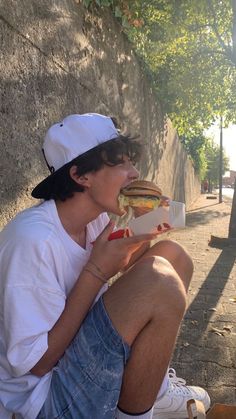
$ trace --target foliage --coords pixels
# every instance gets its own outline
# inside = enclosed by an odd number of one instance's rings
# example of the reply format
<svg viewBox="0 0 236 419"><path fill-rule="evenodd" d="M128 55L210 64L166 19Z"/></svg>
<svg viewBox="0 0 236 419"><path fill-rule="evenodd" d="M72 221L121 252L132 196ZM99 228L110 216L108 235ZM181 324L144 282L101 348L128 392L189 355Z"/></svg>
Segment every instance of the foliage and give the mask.
<svg viewBox="0 0 236 419"><path fill-rule="evenodd" d="M205 145L207 140L200 130L197 132L189 132L185 135L184 135L180 138L187 151L187 153L191 156L192 162L201 179L203 179L205 176L207 168L207 164L205 152Z"/></svg>
<svg viewBox="0 0 236 419"><path fill-rule="evenodd" d="M203 132L207 128L220 117L224 118L224 123L236 123L236 0L106 0L82 0L84 4L96 3L100 6L110 6L125 28L129 37L136 47L136 51L141 55L152 73L153 82L164 112L170 117L176 128L181 140L192 157L195 166L202 178L206 171L210 180L217 178L219 167L219 149L205 138ZM235 238L236 227L236 198L234 197L230 221L231 233ZM224 170L228 167L228 162L224 154L223 158Z"/></svg>
<svg viewBox="0 0 236 419"><path fill-rule="evenodd" d="M103 7L111 7L117 17L121 19L129 37L136 47L137 52L142 56L152 74L153 83L164 112L169 116L177 129L180 138L195 162L195 166L201 173L206 165L204 161L204 145L200 146L204 129L208 127L223 114L225 123L230 122L236 122L236 42L232 42L236 40L236 0L132 0L82 0L87 7L93 3Z"/></svg>
<svg viewBox="0 0 236 419"><path fill-rule="evenodd" d="M95 0L95 3L99 6L103 7L104 6L109 6L113 4L113 0ZM82 3L87 7L89 7L93 2L93 0L82 0Z"/></svg>
<svg viewBox="0 0 236 419"><path fill-rule="evenodd" d="M153 1L139 1L138 16L142 16L144 22L143 26L138 28L132 27L129 31L129 36L135 44L137 49L152 70L157 91L164 110L170 117L177 127L179 135L185 135L188 130L208 128L217 117L224 114L228 120L235 122L236 118L236 73L232 40L232 30L233 12L231 0L175 0L171 1L165 0L157 0Z"/></svg>
<svg viewBox="0 0 236 419"><path fill-rule="evenodd" d="M176 126L180 135L186 134L187 130L197 128L197 130L209 127L219 115L224 115L226 121L236 122L236 49L233 42L233 30L236 30L233 26L234 12L232 4L236 6L236 0L132 0L82 0L87 7L93 3L103 7L111 6L117 18L122 18L127 24L127 34L135 45L138 53L142 56L152 72L155 86L164 110L170 117Z"/></svg>
<svg viewBox="0 0 236 419"><path fill-rule="evenodd" d="M219 175L220 149L218 145L214 144L213 139L206 137L201 131L197 132L189 132L188 134L181 137L181 141L184 145L189 155L191 156L193 164L201 179L207 178L212 185L218 183L219 179ZM229 159L223 150L223 158L222 165L223 173L229 169Z"/></svg>
<svg viewBox="0 0 236 419"><path fill-rule="evenodd" d="M131 24L132 25L137 27L140 25L138 21L133 13L131 13L129 3L127 0L120 1L116 0L82 0L82 3L88 8L93 4L95 4L101 7L111 7L116 17L121 20L121 22L124 28L129 28Z"/></svg>
<svg viewBox="0 0 236 419"><path fill-rule="evenodd" d="M205 152L207 163L207 168L205 177L207 178L209 182L212 186L216 186L219 182L220 160L220 147L214 143L212 139L207 139L205 146ZM224 151L223 150L222 167L222 174L223 176L225 172L229 170L229 158L226 156Z"/></svg>

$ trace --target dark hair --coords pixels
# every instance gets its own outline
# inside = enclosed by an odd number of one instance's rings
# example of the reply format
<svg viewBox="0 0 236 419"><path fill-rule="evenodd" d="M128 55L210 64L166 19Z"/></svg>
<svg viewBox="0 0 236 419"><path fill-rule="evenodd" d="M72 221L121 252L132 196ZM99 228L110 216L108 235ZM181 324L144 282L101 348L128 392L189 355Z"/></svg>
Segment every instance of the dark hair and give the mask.
<svg viewBox="0 0 236 419"><path fill-rule="evenodd" d="M75 165L77 169L76 173L80 176L89 172L96 172L105 165L114 166L123 162L124 156L128 156L134 164L140 159L141 153L141 144L134 137L119 135L119 137L101 144L98 146L90 150L63 166L54 177L53 183L51 185L50 189L44 199L47 200L51 199L64 201L68 198L73 197L74 192L83 192L84 190L83 186L77 184L70 176L70 168Z"/></svg>

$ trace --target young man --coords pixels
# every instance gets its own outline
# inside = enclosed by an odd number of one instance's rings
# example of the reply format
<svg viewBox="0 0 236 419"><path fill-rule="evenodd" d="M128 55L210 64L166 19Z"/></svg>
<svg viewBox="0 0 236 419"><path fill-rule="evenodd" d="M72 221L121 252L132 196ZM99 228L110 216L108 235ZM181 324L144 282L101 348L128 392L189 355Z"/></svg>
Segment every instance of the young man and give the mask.
<svg viewBox="0 0 236 419"><path fill-rule="evenodd" d="M186 305L186 295L193 269L191 258L183 248L175 242L164 240L149 248L154 235L149 234L109 241L108 237L114 228L106 212L121 215L118 200L119 191L139 176L133 164L140 155L140 144L119 134L111 118L97 114L69 115L63 121L52 126L46 134L43 151L51 174L34 189L31 195L44 201L18 214L1 233L0 246L0 400L1 419L15 411L16 418L35 419L70 418L75 419L152 418L186 418L186 400L193 398L201 400L209 408L209 396L202 388L183 386L173 370L167 370ZM107 281L121 270L122 276L108 289Z"/></svg>

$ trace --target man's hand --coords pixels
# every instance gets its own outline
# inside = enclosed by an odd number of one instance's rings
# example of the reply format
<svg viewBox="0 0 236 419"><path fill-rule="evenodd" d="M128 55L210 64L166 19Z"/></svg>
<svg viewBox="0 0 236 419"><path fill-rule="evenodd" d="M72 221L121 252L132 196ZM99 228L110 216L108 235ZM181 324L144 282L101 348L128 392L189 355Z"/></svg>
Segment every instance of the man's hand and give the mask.
<svg viewBox="0 0 236 419"><path fill-rule="evenodd" d="M105 277L104 279L108 279L116 274L127 266L133 253L137 251L143 243L147 243L156 238L157 233L151 234L146 234L123 238L110 241L109 242L108 238L112 231L114 227L114 223L110 221L103 231L98 237L94 243L94 244L89 261L93 263L104 273Z"/></svg>

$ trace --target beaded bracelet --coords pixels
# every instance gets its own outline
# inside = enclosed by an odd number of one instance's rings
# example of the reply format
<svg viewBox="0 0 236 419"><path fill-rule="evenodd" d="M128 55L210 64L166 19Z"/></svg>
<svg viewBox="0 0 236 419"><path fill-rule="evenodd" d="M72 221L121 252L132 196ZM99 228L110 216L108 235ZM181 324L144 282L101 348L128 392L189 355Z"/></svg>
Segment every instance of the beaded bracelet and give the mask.
<svg viewBox="0 0 236 419"><path fill-rule="evenodd" d="M95 263L89 261L82 270L87 271L89 272L97 278L103 283L107 283L107 279L103 278L105 277L105 275L98 266L94 264Z"/></svg>

